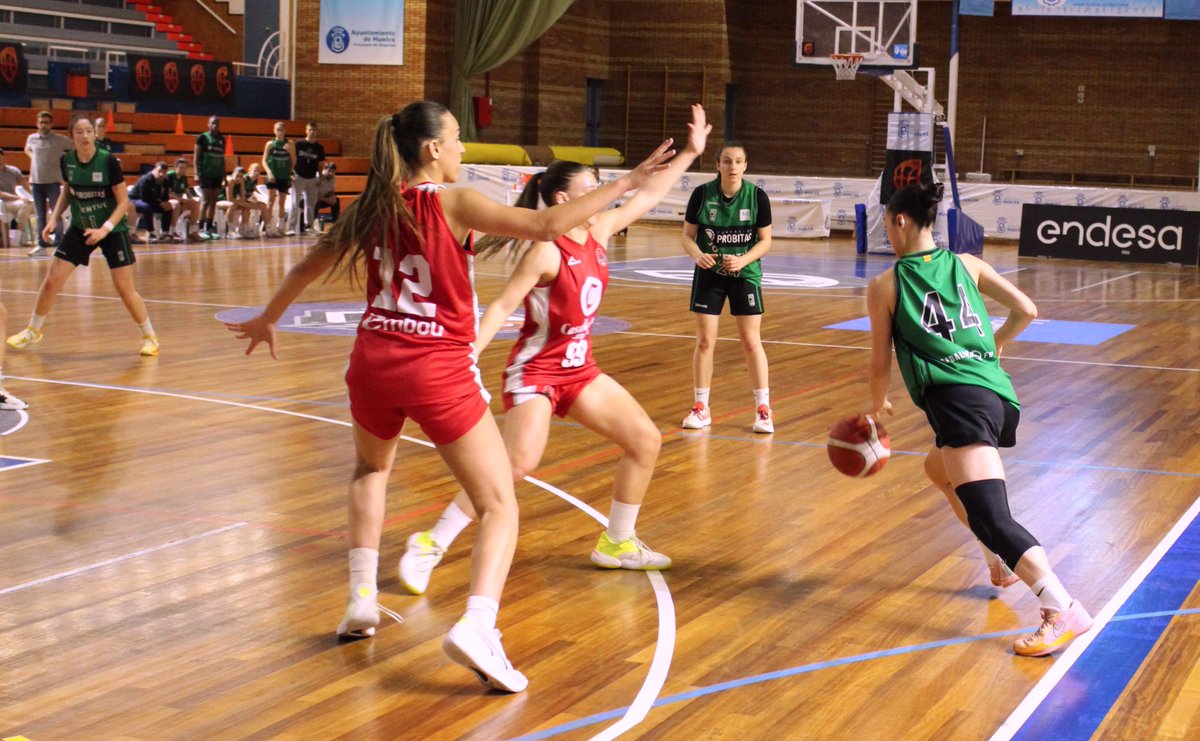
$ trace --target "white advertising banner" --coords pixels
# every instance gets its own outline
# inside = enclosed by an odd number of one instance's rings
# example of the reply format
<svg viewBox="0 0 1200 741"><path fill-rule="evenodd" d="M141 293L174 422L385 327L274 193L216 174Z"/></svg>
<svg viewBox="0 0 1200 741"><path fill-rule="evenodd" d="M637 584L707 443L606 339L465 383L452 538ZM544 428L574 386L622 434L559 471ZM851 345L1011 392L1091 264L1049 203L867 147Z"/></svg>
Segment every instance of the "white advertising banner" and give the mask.
<svg viewBox="0 0 1200 741"><path fill-rule="evenodd" d="M403 65L403 36L404 0L320 0L319 29L319 64Z"/></svg>
<svg viewBox="0 0 1200 741"><path fill-rule="evenodd" d="M1016 240L1020 237L1022 208L1025 203L1055 205L1092 206L1200 211L1200 192L1125 188L1087 188L994 183L959 183L962 210L985 228L986 237ZM766 191L771 200L774 237L825 237L831 230L852 232L855 227L855 204L867 204L868 210L880 208L877 195L873 206L870 197L872 189L878 187L878 178L843 178L758 175L746 174L747 179ZM534 173L544 168L488 165L464 165L458 185L472 187L500 203L510 202L508 194L520 188L522 174ZM645 218L681 222L691 189L715 177L715 173L687 173L679 183ZM614 178L624 171L604 169L601 173L603 180ZM944 202L950 204L949 184Z"/></svg>

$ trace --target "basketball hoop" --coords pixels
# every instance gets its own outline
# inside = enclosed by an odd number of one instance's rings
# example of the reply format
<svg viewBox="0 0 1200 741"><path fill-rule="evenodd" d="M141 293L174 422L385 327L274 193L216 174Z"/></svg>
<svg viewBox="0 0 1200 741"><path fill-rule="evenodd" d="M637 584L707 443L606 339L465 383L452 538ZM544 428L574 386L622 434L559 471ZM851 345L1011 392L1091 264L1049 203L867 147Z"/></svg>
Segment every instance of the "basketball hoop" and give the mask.
<svg viewBox="0 0 1200 741"><path fill-rule="evenodd" d="M865 55L852 53L847 54L835 53L830 55L831 63L834 69L837 80L854 80L860 65Z"/></svg>

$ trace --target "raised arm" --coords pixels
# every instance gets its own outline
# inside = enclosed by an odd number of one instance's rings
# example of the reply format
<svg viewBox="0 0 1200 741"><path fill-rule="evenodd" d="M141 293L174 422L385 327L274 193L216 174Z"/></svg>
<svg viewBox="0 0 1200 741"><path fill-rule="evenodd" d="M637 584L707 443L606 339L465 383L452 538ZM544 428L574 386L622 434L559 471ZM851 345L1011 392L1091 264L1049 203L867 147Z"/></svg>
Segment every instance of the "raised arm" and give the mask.
<svg viewBox="0 0 1200 741"><path fill-rule="evenodd" d="M477 357L488 346L501 326L535 286L553 280L560 270L561 258L558 250L551 242L537 242L532 245L521 259L499 296L489 304L480 322L478 334L475 345Z"/></svg>
<svg viewBox="0 0 1200 741"><path fill-rule="evenodd" d="M331 268L338 254L332 249L322 249L318 246L313 248L304 258L289 271L269 302L260 314L244 322L225 322L226 328L235 333L238 339L249 339L250 343L246 351L247 356L261 343L266 341L272 358L278 359L275 347L276 339L276 325L285 310L304 290L311 283Z"/></svg>
<svg viewBox="0 0 1200 741"><path fill-rule="evenodd" d="M591 230L594 238L604 245L612 235L621 231L642 217L652 208L658 204L704 150L712 125L707 123L705 111L701 105L694 103L691 107L692 118L688 125L689 133L686 147L670 162L666 170L655 175L631 198L619 208L601 213Z"/></svg>
<svg viewBox="0 0 1200 741"><path fill-rule="evenodd" d="M1005 345L1017 337L1038 315L1038 309L1032 300L1012 283L1002 276L988 263L969 254L958 255L975 279L981 293L1000 303L1008 309L1009 313L1004 324L994 332L994 336L997 355L1000 355Z"/></svg>
<svg viewBox="0 0 1200 741"><path fill-rule="evenodd" d="M892 329L894 294L893 270L889 269L871 280L868 285L867 298L867 307L871 330L871 355L868 366L868 378L871 400L863 413L876 415L884 411L892 415L892 406L887 397L891 379L892 357Z"/></svg>
<svg viewBox="0 0 1200 741"><path fill-rule="evenodd" d="M641 187L651 177L666 168L665 162L675 154L669 148L673 140L668 139L637 167L620 177L579 198L575 198L554 207L538 210L501 205L467 187L443 190L440 197L444 213L452 230L458 238L465 237L466 231L472 229L489 234L509 236L517 239L543 242L552 240L579 225L627 192Z"/></svg>

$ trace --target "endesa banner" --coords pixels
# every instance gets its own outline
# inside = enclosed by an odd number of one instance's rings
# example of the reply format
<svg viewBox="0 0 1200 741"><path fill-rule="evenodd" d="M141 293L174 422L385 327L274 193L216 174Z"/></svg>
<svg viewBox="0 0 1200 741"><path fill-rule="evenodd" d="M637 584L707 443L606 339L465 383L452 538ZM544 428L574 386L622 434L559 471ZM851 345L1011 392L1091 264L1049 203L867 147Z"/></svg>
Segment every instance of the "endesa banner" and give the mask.
<svg viewBox="0 0 1200 741"><path fill-rule="evenodd" d="M129 96L134 99L178 100L197 101L230 105L234 104L234 66L231 62L202 61L179 57L169 57L129 54Z"/></svg>
<svg viewBox="0 0 1200 741"><path fill-rule="evenodd" d="M1200 262L1200 213L1190 211L1145 209L1083 207L1025 204L1022 209L1020 238L1018 254L1024 256L1045 256L1077 259L1137 262L1172 263L1193 266Z"/></svg>

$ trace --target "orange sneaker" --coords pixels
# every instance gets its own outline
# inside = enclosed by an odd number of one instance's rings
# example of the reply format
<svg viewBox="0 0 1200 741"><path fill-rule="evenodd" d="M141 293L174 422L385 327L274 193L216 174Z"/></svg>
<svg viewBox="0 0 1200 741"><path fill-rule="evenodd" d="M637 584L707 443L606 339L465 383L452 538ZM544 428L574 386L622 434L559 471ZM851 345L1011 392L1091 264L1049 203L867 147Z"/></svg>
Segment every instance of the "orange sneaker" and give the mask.
<svg viewBox="0 0 1200 741"><path fill-rule="evenodd" d="M991 583L996 587L1007 588L1021 580L1007 565L1003 560L998 558L994 560L990 560L988 564Z"/></svg>
<svg viewBox="0 0 1200 741"><path fill-rule="evenodd" d="M1077 600L1073 600L1068 609L1060 612L1047 608L1041 608L1043 622L1035 632L1017 639L1013 646L1015 654L1025 656L1046 656L1070 643L1074 639L1090 630L1093 624L1092 618Z"/></svg>

